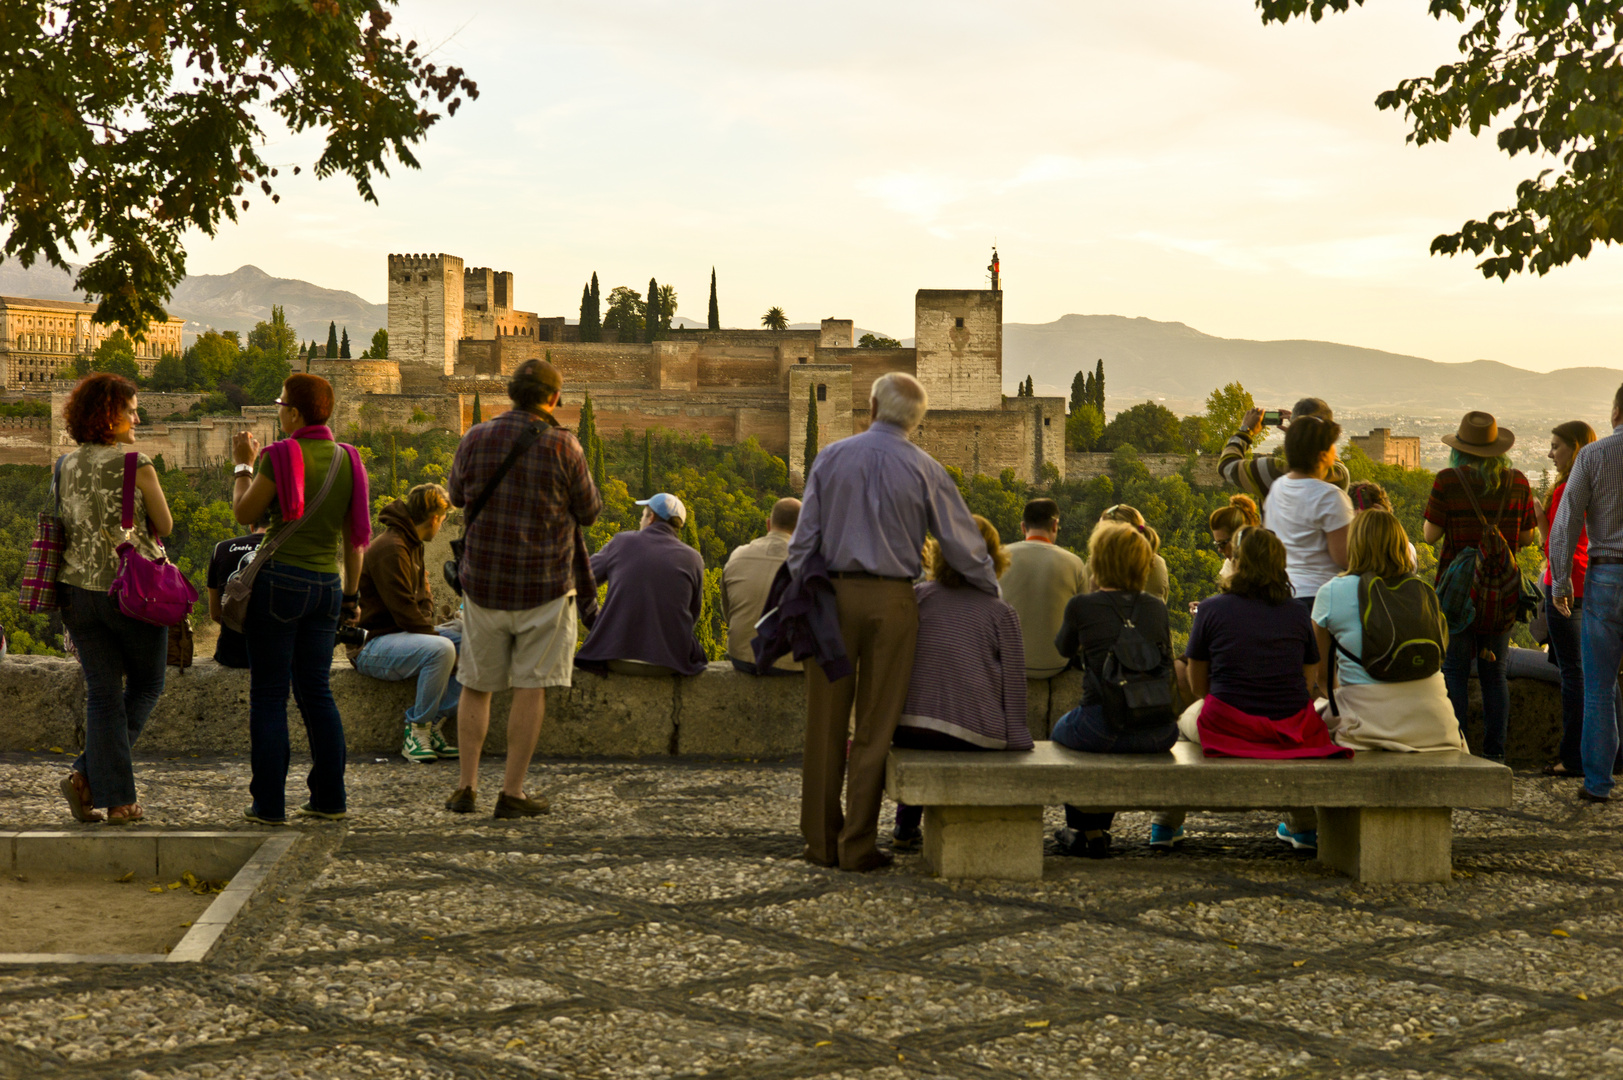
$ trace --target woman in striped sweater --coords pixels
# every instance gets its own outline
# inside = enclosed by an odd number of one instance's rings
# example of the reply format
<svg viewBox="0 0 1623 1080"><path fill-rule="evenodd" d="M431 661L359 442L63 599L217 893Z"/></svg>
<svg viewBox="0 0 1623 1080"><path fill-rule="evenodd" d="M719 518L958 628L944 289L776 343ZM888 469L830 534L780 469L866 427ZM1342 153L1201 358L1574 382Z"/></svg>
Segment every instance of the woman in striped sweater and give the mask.
<svg viewBox="0 0 1623 1080"><path fill-rule="evenodd" d="M914 587L919 611L919 629L908 697L892 743L898 747L955 750L1032 750L1033 742L1026 720L1026 682L1024 648L1018 615L1008 603L968 584L946 561L934 539L928 540L923 551L927 581ZM892 848L913 851L921 845L922 808L898 804ZM973 515L999 577L1010 564L995 527L984 517Z"/></svg>

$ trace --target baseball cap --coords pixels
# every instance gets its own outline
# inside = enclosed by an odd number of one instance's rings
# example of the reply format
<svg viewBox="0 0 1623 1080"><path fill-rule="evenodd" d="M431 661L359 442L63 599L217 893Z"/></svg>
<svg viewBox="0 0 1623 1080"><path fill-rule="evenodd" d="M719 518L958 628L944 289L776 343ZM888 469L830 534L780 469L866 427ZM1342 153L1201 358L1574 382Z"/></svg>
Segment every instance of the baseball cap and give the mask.
<svg viewBox="0 0 1623 1080"><path fill-rule="evenodd" d="M686 517L686 510L684 504L677 496L666 493L658 493L646 500L638 500L635 505L646 506L662 519L668 521L674 520L685 521Z"/></svg>

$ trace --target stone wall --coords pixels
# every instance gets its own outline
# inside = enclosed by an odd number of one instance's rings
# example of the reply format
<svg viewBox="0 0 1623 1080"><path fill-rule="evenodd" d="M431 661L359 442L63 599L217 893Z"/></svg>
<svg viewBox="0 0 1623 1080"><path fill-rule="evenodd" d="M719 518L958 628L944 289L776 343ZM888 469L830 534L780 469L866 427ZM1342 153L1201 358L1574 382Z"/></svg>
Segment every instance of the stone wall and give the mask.
<svg viewBox="0 0 1623 1080"><path fill-rule="evenodd" d="M413 367L448 375L455 370L457 343L463 335L464 263L460 257L442 254L392 254L388 256L389 292L388 296L389 344L390 357L404 368Z"/></svg>
<svg viewBox="0 0 1623 1080"><path fill-rule="evenodd" d="M825 349L819 351L818 359L820 363L841 364L849 365L852 373L851 386L854 423L857 431L867 429L872 382L885 373L899 371L912 375L916 373L916 349Z"/></svg>
<svg viewBox="0 0 1623 1080"><path fill-rule="evenodd" d="M1066 452L1066 478L1070 480L1086 480L1109 475L1114 455L1110 453L1086 453ZM1184 454L1150 454L1139 456L1138 460L1153 477L1162 478L1181 474L1188 459ZM1218 486L1222 482L1217 469L1217 458L1210 455L1199 455L1196 460L1194 475L1197 484L1204 486Z"/></svg>
<svg viewBox="0 0 1623 1080"><path fill-rule="evenodd" d="M0 417L0 464L37 465L50 465L53 459L51 448L50 419L45 417Z"/></svg>
<svg viewBox="0 0 1623 1080"><path fill-rule="evenodd" d="M932 408L998 410L1002 399L1002 292L995 290L918 290L915 301L916 375L929 392Z"/></svg>
<svg viewBox="0 0 1623 1080"><path fill-rule="evenodd" d="M942 463L959 469L967 475L998 475L1003 468L1013 468L1018 478L1028 483L1034 481L1033 466L1035 459L1032 438L1032 413L1022 410L989 412L978 410L935 409L931 408L912 440Z"/></svg>
<svg viewBox="0 0 1623 1080"><path fill-rule="evenodd" d="M597 387L632 388L647 388L649 384L649 353L647 345L628 344L582 343L556 343L549 348L551 362L562 376L566 393L589 386L593 389L595 402Z"/></svg>
<svg viewBox="0 0 1623 1080"><path fill-rule="evenodd" d="M336 359L316 359L309 362L309 372L325 379L333 386L335 397L356 396L363 394L401 394L400 364L392 360Z"/></svg>
<svg viewBox="0 0 1623 1080"><path fill-rule="evenodd" d="M537 751L540 756L630 758L677 755L756 759L793 757L803 750L805 701L802 677L759 678L738 674L727 663L713 663L701 677L650 679L576 672L573 688L547 691L547 714ZM164 693L135 750L138 756L247 753L248 672L223 668L206 659L187 671L170 668ZM42 657L8 657L0 667L0 752L74 752L81 746L85 688L76 661ZM400 748L402 716L413 696L414 682L385 683L365 677L341 660L333 666L331 685L343 719L349 752L394 755ZM1556 685L1527 679L1511 680L1511 716L1508 752L1511 765L1529 767L1552 761L1560 730L1560 696ZM1080 700L1081 676L1072 670L1050 680L1028 680L1027 722L1034 739L1046 739L1054 722ZM487 750L503 754L510 693L501 693L493 704ZM308 752L295 703L288 701L293 752ZM1478 746L1481 702L1473 681L1469 738Z"/></svg>
<svg viewBox="0 0 1623 1080"><path fill-rule="evenodd" d="M851 373L848 366L819 364L794 365L789 369L788 402L789 425L787 463L791 484L798 488L804 485L804 464L807 427L812 395L821 389L818 402L818 451L835 441L853 434L850 384Z"/></svg>

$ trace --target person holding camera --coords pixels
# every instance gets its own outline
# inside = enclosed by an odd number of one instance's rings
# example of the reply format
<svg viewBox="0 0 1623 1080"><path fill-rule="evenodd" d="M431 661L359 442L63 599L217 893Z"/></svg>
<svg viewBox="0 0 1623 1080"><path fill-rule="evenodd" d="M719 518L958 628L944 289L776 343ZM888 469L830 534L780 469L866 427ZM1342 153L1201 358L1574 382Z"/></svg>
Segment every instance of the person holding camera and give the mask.
<svg viewBox="0 0 1623 1080"><path fill-rule="evenodd" d="M462 687L455 674L462 627L454 622L436 626L433 619L433 601L424 560L424 546L438 534L451 508L448 494L441 485L429 483L410 488L405 499L387 505L378 516L384 531L366 550L359 585L360 605L357 623L340 627L338 638L346 647L352 664L364 675L384 681L418 680L416 700L405 712L402 755L410 761L424 763L459 757L458 749L446 742L441 728L445 720L455 718Z"/></svg>
<svg viewBox="0 0 1623 1080"><path fill-rule="evenodd" d="M1254 408L1247 412L1241 422L1241 428L1228 440L1219 458L1219 473L1224 481L1249 495L1260 504L1267 498L1273 483L1289 471L1289 465L1276 455L1252 458L1252 444L1263 438L1266 426L1286 428L1295 420L1311 416L1328 423L1333 421L1333 411L1322 399L1310 397L1299 400L1290 412ZM1345 491L1350 484L1350 475L1344 463L1337 461L1332 463L1324 480Z"/></svg>

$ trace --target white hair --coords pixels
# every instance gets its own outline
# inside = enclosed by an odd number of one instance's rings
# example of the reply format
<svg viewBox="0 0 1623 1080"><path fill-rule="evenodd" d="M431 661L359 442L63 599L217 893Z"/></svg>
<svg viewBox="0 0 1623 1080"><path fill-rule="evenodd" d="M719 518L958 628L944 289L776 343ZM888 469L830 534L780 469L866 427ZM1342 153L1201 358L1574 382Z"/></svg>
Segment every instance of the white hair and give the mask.
<svg viewBox="0 0 1623 1080"><path fill-rule="evenodd" d="M910 432L923 421L928 407L928 397L925 388L916 378L903 372L889 372L876 379L871 386L870 400L877 405L876 419L895 424Z"/></svg>

